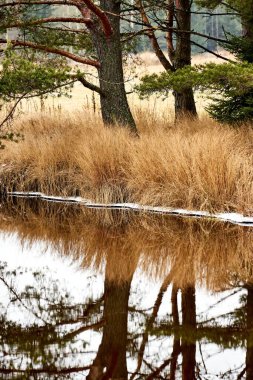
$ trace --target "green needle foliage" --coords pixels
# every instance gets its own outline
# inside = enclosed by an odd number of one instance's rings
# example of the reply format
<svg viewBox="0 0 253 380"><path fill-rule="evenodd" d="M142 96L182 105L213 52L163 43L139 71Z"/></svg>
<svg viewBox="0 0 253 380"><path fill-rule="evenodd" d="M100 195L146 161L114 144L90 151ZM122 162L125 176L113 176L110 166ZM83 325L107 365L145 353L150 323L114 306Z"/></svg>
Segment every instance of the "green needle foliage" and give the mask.
<svg viewBox="0 0 253 380"><path fill-rule="evenodd" d="M23 99L38 96L45 98L50 94L56 96L68 95L77 76L72 75L69 67L63 58L45 58L43 54L31 52L16 52L11 48L5 49L5 55L1 63L2 67L0 71L0 111L6 104L10 103L10 109L7 113L7 117L2 117L0 121L0 149L5 148L4 141L8 140L18 142L22 136L7 129L1 130L5 123L10 124L17 104Z"/></svg>
<svg viewBox="0 0 253 380"><path fill-rule="evenodd" d="M179 91L189 87L202 92L208 91L213 102L207 109L211 116L221 122L227 122L231 124L237 124L252 119L253 111L253 64L244 62L239 64L234 63L220 64L211 63L204 65L198 65L193 67L189 66L175 72L165 72L159 75L155 74L143 77L140 85L137 86L137 90L142 98L150 95L155 92L166 96L171 89ZM212 94L215 93L215 98Z"/></svg>
<svg viewBox="0 0 253 380"><path fill-rule="evenodd" d="M200 65L192 67L189 66L175 72L165 72L159 75L155 74L143 77L140 85L137 86L137 90L142 98L150 95L155 92L163 95L167 95L169 91L173 89L179 91L189 87L202 92L207 91L213 103L206 109L212 117L221 122L225 122L231 124L238 124L252 120L253 112L253 64L246 62L235 64L236 63L220 64L211 63L204 65Z"/></svg>
<svg viewBox="0 0 253 380"><path fill-rule="evenodd" d="M59 95L63 94L62 85L69 82L72 77L70 73L70 69L66 64L65 60L57 58L53 58L44 60L42 55L37 53L30 53L26 56L24 54L16 53L11 49L5 51L5 57L2 62L2 69L0 73L0 99L6 102L21 97L44 96L53 91Z"/></svg>
<svg viewBox="0 0 253 380"><path fill-rule="evenodd" d="M232 95L243 94L253 87L253 65L246 62L238 64L233 63L221 64L209 63L204 65L188 66L174 72L164 72L160 74L147 75L142 78L141 84L136 87L141 96L145 97L155 92L162 92L165 94L172 89L181 90L191 86L196 90L204 91L209 90L216 91L221 94L229 89Z"/></svg>

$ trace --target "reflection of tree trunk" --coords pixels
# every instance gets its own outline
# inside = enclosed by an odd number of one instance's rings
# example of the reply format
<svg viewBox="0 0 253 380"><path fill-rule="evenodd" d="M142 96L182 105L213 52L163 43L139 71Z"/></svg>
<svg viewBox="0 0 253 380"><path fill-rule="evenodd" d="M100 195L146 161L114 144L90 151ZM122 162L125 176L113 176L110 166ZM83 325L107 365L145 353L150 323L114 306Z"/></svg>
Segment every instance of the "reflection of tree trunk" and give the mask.
<svg viewBox="0 0 253 380"><path fill-rule="evenodd" d="M252 285L247 287L248 291L247 298L247 304L246 308L247 314L247 343L246 364L246 380L252 380L253 378L253 287Z"/></svg>
<svg viewBox="0 0 253 380"><path fill-rule="evenodd" d="M177 298L178 292L178 288L174 285L173 285L171 297L172 309L173 327L175 328L173 344L173 348L171 357L170 376L170 380L175 380L177 364L178 357L180 353L181 349L180 342L180 338L178 337L178 333L177 329L179 328L179 320L178 305Z"/></svg>
<svg viewBox="0 0 253 380"><path fill-rule="evenodd" d="M154 323L159 311L160 307L162 303L163 297L168 288L169 285L171 281L171 273L168 274L164 280L161 286L155 302L154 305L152 313L148 319L147 321L146 328L142 336L142 340L138 354L138 358L137 367L135 371L131 374L130 380L133 380L140 370L142 365L145 349L148 342L150 330L152 329Z"/></svg>
<svg viewBox="0 0 253 380"><path fill-rule="evenodd" d="M182 363L182 380L195 380L196 351L196 347L195 336L194 337L196 326L196 312L195 287L188 287L182 290L182 326L183 330L182 345L181 344L183 358Z"/></svg>
<svg viewBox="0 0 253 380"><path fill-rule="evenodd" d="M103 380L108 379L127 380L126 348L127 342L127 329L128 303L130 291L131 279L129 281L119 284L110 281L105 278L104 303L104 313L105 325L103 331L103 338L98 350L97 356L92 364L87 380Z"/></svg>

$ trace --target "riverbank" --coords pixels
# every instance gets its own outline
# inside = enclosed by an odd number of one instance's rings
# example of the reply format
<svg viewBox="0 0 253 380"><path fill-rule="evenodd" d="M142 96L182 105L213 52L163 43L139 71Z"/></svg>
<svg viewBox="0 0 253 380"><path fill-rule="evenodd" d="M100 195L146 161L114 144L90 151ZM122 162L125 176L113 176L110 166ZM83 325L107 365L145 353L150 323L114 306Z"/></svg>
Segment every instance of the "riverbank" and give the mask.
<svg viewBox="0 0 253 380"><path fill-rule="evenodd" d="M0 191L35 191L58 196L80 196L95 202L108 203L136 203L147 205L221 212L238 212L248 215L252 215L253 193L253 131L247 127L235 129L219 125L207 118L195 121L186 120L176 127L162 119L152 117L144 112L139 112L137 120L140 138L133 137L124 128L104 128L98 116L90 114L63 115L59 112L52 115L41 114L31 118L24 118L14 128L23 134L24 140L17 143L9 142L1 153L0 164Z"/></svg>

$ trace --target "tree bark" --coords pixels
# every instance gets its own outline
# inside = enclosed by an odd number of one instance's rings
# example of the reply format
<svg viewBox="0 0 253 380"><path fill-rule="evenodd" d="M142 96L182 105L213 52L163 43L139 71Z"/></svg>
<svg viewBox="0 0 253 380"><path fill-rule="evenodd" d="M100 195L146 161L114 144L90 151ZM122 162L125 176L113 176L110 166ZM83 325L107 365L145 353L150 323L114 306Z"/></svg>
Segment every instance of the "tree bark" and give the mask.
<svg viewBox="0 0 253 380"><path fill-rule="evenodd" d="M175 99L175 118L178 119L185 116L190 117L196 117L197 115L196 107L192 88L190 87L180 91L175 91L173 92ZM176 46L173 64L175 70L180 69L186 66L191 65L191 43L190 39L191 35L190 33L176 33ZM175 15L177 23L177 28L180 30L191 31L191 0L176 0L176 10Z"/></svg>
<svg viewBox="0 0 253 380"><path fill-rule="evenodd" d="M120 14L121 2L116 0L100 0L100 8L107 13L113 30L113 34L109 38L105 36L101 27L97 22L95 30L93 29L92 35L93 41L100 64L98 69L98 73L101 91L104 95L100 95L101 108L103 120L106 125L112 125L116 123L129 128L133 132L137 135L137 130L135 122L131 113L126 94L123 70L122 51L120 37Z"/></svg>

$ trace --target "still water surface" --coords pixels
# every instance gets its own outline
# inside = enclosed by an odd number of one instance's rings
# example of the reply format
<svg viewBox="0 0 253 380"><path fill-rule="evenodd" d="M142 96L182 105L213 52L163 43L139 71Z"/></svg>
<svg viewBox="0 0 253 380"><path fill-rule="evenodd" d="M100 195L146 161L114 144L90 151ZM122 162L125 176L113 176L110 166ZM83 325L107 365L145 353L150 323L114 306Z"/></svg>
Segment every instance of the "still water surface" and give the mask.
<svg viewBox="0 0 253 380"><path fill-rule="evenodd" d="M183 379L253 379L253 229L210 221L192 220L165 216L143 215L113 210L92 210L70 205L53 204L40 201L13 200L1 205L0 212L0 379L84 379L92 380Z"/></svg>

